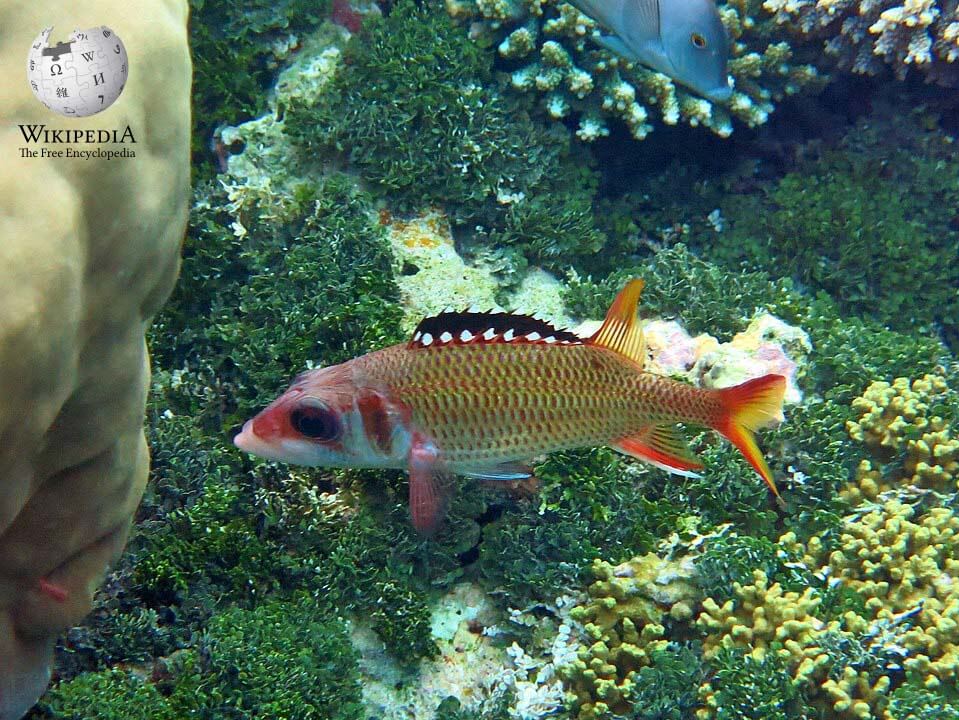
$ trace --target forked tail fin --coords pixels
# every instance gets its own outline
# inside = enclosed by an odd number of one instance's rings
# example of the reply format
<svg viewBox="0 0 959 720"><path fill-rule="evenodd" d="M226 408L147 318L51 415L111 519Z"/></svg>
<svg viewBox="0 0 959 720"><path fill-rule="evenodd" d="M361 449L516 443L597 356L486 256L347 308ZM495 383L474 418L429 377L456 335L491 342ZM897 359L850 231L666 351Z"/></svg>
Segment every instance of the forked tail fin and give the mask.
<svg viewBox="0 0 959 720"><path fill-rule="evenodd" d="M782 507L784 503L773 480L772 474L756 443L754 433L758 429L782 419L782 406L786 385L786 378L780 375L770 374L743 383L733 387L716 390L725 414L715 428L736 446L754 469L759 473L776 498L778 504Z"/></svg>

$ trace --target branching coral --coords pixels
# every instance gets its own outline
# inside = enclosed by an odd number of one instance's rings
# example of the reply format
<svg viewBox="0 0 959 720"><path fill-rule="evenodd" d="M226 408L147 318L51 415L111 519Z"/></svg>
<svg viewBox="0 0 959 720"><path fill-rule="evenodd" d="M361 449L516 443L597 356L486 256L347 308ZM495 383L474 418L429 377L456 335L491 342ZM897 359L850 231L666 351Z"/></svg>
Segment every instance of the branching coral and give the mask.
<svg viewBox="0 0 959 720"><path fill-rule="evenodd" d="M774 14L776 21L786 25L806 39L823 39L826 52L837 57L840 67L864 74L876 74L886 66L890 66L901 80L913 68L917 69L928 81L951 87L959 86L959 5L953 0L765 0L763 7Z"/></svg>
<svg viewBox="0 0 959 720"><path fill-rule="evenodd" d="M905 670L920 677L926 687L955 683L959 666L959 588L952 579L959 571L956 549L959 542L959 519L952 510L942 507L925 510L890 498L881 505L869 507L867 512L846 522L837 548L826 557L832 575L865 599L866 616L873 621L896 622L904 613L910 617L899 637L899 643L907 649L908 657L902 662Z"/></svg>
<svg viewBox="0 0 959 720"><path fill-rule="evenodd" d="M771 583L763 570L755 570L750 584L733 583L735 597L720 605L710 596L703 601L703 611L696 623L707 633L703 652L708 660L723 648L737 647L747 649L755 660L762 661L769 652L790 661L794 667L796 680L803 681L812 675L824 661L813 639L825 628L825 623L816 616L816 609L820 601L810 587L801 593L793 591L785 592L779 583Z"/></svg>
<svg viewBox="0 0 959 720"><path fill-rule="evenodd" d="M952 579L959 570L956 551L959 540L959 519L951 509L889 498L880 505L870 504L846 519L836 537L814 535L802 544L791 531L779 539L781 548L820 578L800 592L788 590L757 569L750 584L733 583L734 596L721 604L711 597L705 600L697 624L704 633L704 656L711 662L724 650L738 649L760 664L773 656L813 704L840 718L878 718L892 720L898 716L888 710L888 692L906 678L930 690L954 685L959 667L959 590ZM719 717L716 680L703 685L704 717Z"/></svg>
<svg viewBox="0 0 959 720"><path fill-rule="evenodd" d="M651 653L666 649L664 620L669 617L680 621L689 618L699 593L690 580L693 570L690 562L664 560L651 553L616 566L597 560L593 566L594 581L589 587L590 601L572 610L571 617L584 624L590 643L579 650L577 660L560 670L578 709L576 717L581 720L609 717L609 713L624 713L632 707L631 697L637 689L635 682L639 670L651 664Z"/></svg>
<svg viewBox="0 0 959 720"><path fill-rule="evenodd" d="M959 473L959 439L953 435L952 423L956 404L955 395L942 375L928 374L913 382L902 376L891 382L874 381L862 395L853 400L852 407L858 417L847 422L847 429L853 439L863 443L875 452L874 460L862 460L857 475L858 485L847 490L847 494L853 501L865 497L872 500L880 493L902 482L947 492L955 492ZM898 473L880 472L881 465L901 460L903 477Z"/></svg>
<svg viewBox="0 0 959 720"><path fill-rule="evenodd" d="M752 126L763 124L779 99L802 90L819 88L823 81L813 66L793 63L789 44L769 38L767 24L757 20L761 12L758 0L733 0L719 9L732 41L731 73L735 80L735 91L726 108L691 94L666 76L615 56L589 39L597 29L594 21L561 0L513 0L500 2L447 0L447 9L454 17L474 22L471 32L492 44L512 69L511 84L522 91L540 94L547 113L558 120L576 112L580 119L576 135L586 143L609 134L608 118L622 119L634 137L642 140L652 129L653 115L669 126L682 121L692 126L701 125L724 137L733 132L732 117Z"/></svg>
<svg viewBox="0 0 959 720"><path fill-rule="evenodd" d="M815 589L807 588L801 593L793 591L786 592L779 583L770 583L764 571L755 570L751 584L734 583L735 597L720 606L711 597L705 600L697 624L706 634L703 653L708 660L722 660L725 652L736 651L759 668L770 663L781 668L791 679L783 685L793 691L804 687L812 698L830 706L839 718L870 718L873 706L880 702L889 682L888 678L872 679L868 672L849 666L842 668L836 679L831 674L834 659L823 645L823 639L834 636L851 637L841 620L825 621L817 616L821 598ZM704 706L697 715L701 718L719 717L722 710L724 689L721 675L700 687Z"/></svg>

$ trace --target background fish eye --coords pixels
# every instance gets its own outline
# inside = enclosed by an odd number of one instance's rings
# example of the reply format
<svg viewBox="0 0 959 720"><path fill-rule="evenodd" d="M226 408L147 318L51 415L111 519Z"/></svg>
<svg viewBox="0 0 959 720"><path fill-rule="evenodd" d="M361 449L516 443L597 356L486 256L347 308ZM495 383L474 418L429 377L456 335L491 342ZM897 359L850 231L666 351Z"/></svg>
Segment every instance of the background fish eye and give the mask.
<svg viewBox="0 0 959 720"><path fill-rule="evenodd" d="M690 37L692 44L696 47L700 49L704 49L707 45L706 38L702 34L694 32Z"/></svg>
<svg viewBox="0 0 959 720"><path fill-rule="evenodd" d="M290 414L290 422L294 429L305 437L323 441L329 441L339 437L341 430L340 424L334 413L325 405L314 399L309 399L297 406Z"/></svg>

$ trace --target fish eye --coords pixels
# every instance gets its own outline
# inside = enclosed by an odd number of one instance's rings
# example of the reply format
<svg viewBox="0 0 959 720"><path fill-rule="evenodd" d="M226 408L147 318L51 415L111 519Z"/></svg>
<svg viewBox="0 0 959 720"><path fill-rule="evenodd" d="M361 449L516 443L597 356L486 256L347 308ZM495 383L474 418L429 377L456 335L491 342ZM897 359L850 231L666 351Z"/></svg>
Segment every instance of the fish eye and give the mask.
<svg viewBox="0 0 959 720"><path fill-rule="evenodd" d="M341 434L341 425L336 415L324 404L313 398L308 398L299 404L290 414L290 421L294 429L305 437L322 441L330 441L336 439Z"/></svg>
<svg viewBox="0 0 959 720"><path fill-rule="evenodd" d="M696 48L701 49L705 49L707 46L707 41L705 37L701 34L697 32L693 32L690 37L691 42Z"/></svg>

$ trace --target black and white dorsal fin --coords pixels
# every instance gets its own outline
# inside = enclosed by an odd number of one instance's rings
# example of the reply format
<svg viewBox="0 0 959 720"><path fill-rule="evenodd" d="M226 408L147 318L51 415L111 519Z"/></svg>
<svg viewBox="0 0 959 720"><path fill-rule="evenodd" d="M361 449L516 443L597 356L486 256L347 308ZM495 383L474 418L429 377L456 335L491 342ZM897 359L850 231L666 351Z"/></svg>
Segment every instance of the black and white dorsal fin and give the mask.
<svg viewBox="0 0 959 720"><path fill-rule="evenodd" d="M465 311L451 312L445 311L437 315L425 318L418 325L410 342L410 347L433 347L441 345L454 345L521 342L528 343L578 345L583 344L584 340L568 330L557 328L547 321L527 315L492 311L485 312Z"/></svg>

